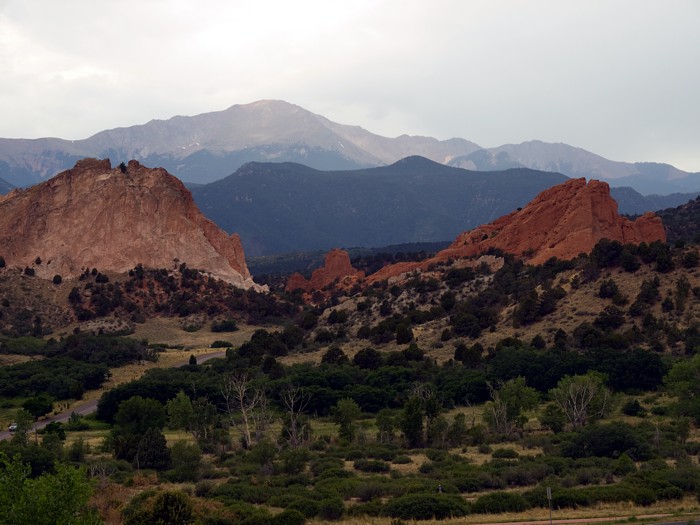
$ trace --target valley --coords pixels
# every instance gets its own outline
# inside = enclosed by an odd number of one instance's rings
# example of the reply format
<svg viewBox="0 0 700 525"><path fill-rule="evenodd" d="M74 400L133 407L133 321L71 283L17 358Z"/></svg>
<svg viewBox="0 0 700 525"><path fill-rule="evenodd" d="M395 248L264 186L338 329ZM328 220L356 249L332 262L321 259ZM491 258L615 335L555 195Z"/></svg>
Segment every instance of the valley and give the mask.
<svg viewBox="0 0 700 525"><path fill-rule="evenodd" d="M87 158L55 178L0 200L0 371L1 483L27 488L18 501L61 484L77 494L66 512L80 523L239 523L254 524L451 522L472 523L542 520L549 511L548 488L557 519L605 520L666 518L689 521L700 515L700 409L697 383L700 345L700 248L696 201L632 219L620 215L609 184L519 168L487 175L444 166L413 156L386 167L330 174L291 164L251 164L217 185L187 188L164 170ZM317 241L313 221L340 240L330 221L343 201L353 228L388 230L391 224L375 210L394 210L404 226L415 210L455 228L469 220L428 195L440 178L457 208L501 215L450 233L452 242L433 243L437 229L412 244L318 252L322 244L303 244L293 230ZM260 254L298 245L318 251L287 256L269 255L258 264L269 272L258 281L243 256L247 223L290 243L274 245L256 233ZM242 194L241 236L227 233L196 207L210 189L223 211ZM267 199L288 210L312 189L320 191L329 207L304 209L306 225L249 208ZM400 182L413 192L414 200L381 198ZM13 500L0 508L24 512ZM367 179L385 189L374 196ZM276 179L288 192L270 191ZM377 245L399 237L377 237ZM70 221L70 232L57 226Z"/></svg>

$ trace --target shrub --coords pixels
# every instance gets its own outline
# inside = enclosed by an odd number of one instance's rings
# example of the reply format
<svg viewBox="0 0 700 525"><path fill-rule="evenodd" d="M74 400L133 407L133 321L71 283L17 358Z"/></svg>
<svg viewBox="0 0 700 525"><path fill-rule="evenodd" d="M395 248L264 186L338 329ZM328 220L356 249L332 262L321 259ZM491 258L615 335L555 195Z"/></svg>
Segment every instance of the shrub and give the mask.
<svg viewBox="0 0 700 525"><path fill-rule="evenodd" d="M656 496L653 490L648 488L642 487L636 487L633 493L633 502L638 505L645 506L651 505L656 502Z"/></svg>
<svg viewBox="0 0 700 525"><path fill-rule="evenodd" d="M273 525L303 525L305 522L305 518L299 511L287 509L281 513L277 515L273 516L270 522Z"/></svg>
<svg viewBox="0 0 700 525"><path fill-rule="evenodd" d="M323 500L320 502L319 513L319 517L325 520L333 520L331 521L339 520L343 517L344 511L344 507L342 499L338 497Z"/></svg>
<svg viewBox="0 0 700 525"><path fill-rule="evenodd" d="M234 332L238 330L237 324L235 320L227 319L228 320L217 321L213 322L211 326L211 332Z"/></svg>
<svg viewBox="0 0 700 525"><path fill-rule="evenodd" d="M152 511L150 512L153 523L166 523L174 525L180 524L184 525L193 522L193 509L192 504L188 496L181 492L166 491L156 496L153 505Z"/></svg>
<svg viewBox="0 0 700 525"><path fill-rule="evenodd" d="M519 494L508 492L495 492L493 493L480 496L472 506L472 512L486 514L497 514L507 512L520 512L528 509L530 506L527 500Z"/></svg>
<svg viewBox="0 0 700 525"><path fill-rule="evenodd" d="M493 451L492 456L495 459L516 459L520 456L515 450L508 448L500 448L502 449L497 449Z"/></svg>
<svg viewBox="0 0 700 525"><path fill-rule="evenodd" d="M636 416L643 415L645 411L641 405L638 400L634 399L626 402L622 407L622 411L625 415L632 416Z"/></svg>
<svg viewBox="0 0 700 525"><path fill-rule="evenodd" d="M385 473L390 471L390 467L385 461L372 459L359 459L354 462L354 468L363 472Z"/></svg>
<svg viewBox="0 0 700 525"><path fill-rule="evenodd" d="M230 341L216 340L211 343L210 348L229 348L234 346Z"/></svg>
<svg viewBox="0 0 700 525"><path fill-rule="evenodd" d="M300 497L289 503L285 508L296 511L302 514L306 518L312 518L318 515L320 509L320 505L318 501L306 498Z"/></svg>
<svg viewBox="0 0 700 525"><path fill-rule="evenodd" d="M412 494L406 494L393 499L385 506L385 514L391 517L407 520L419 520L442 519L464 516L470 512L468 504L458 495L439 493L416 493Z"/></svg>

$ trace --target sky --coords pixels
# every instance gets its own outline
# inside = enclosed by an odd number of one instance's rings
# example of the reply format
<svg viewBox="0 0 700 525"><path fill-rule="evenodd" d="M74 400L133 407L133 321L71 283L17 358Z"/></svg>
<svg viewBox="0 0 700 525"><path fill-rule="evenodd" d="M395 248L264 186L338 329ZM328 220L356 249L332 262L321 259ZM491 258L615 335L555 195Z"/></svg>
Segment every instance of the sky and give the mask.
<svg viewBox="0 0 700 525"><path fill-rule="evenodd" d="M0 0L0 137L84 139L102 130L141 124L178 115L197 115L263 99L282 99L342 124L358 125L381 136L422 135L445 139L459 136L487 147L533 140L564 143L583 148L613 160L666 162L686 171L700 171L700 1L696 0L319 0L61 0Z"/></svg>

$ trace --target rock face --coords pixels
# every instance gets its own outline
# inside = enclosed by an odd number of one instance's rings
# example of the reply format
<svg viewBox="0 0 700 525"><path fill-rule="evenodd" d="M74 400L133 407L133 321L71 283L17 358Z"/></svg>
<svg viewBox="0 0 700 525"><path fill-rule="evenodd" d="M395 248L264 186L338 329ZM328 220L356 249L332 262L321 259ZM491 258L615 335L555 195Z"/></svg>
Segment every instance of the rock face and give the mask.
<svg viewBox="0 0 700 525"><path fill-rule="evenodd" d="M245 288L255 287L246 265L242 246L236 234L229 236L201 214L188 191L180 181L161 168L149 169L134 161L113 169L109 160L83 159L70 169L43 183L25 190L15 190L0 200L0 253L9 265L33 267L39 277L50 278L57 274L67 277L79 275L83 268L96 268L102 271L125 272L140 263L147 267L168 268L184 262L188 267L204 270L219 278Z"/></svg>
<svg viewBox="0 0 700 525"><path fill-rule="evenodd" d="M575 257L581 252L589 253L598 241L605 238L623 243L637 244L642 242L665 241L666 237L661 219L653 213L645 214L633 222L618 214L617 204L610 195L610 189L607 183L594 180L587 183L584 178L570 180L542 192L524 208L500 218L493 222L460 235L452 245L438 255L443 258L472 256L494 248L523 257L533 264L540 264L552 257L567 260Z"/></svg>
<svg viewBox="0 0 700 525"><path fill-rule="evenodd" d="M653 213L647 213L632 222L618 214L617 203L612 200L608 183L592 180L588 184L584 178L573 179L544 191L523 208L500 218L491 223L461 234L450 246L432 258L418 263L403 263L386 267L367 278L368 284L396 277L417 269L425 271L435 264L449 260L475 256L494 248L522 257L532 264L540 264L552 257L564 260L571 259L583 252L589 253L598 241L605 238L623 243L637 244L642 242L665 241L666 235L661 219Z"/></svg>
<svg viewBox="0 0 700 525"><path fill-rule="evenodd" d="M364 272L357 270L351 266L349 255L346 251L338 249L333 249L326 255L324 266L313 271L310 280L306 280L301 274L297 273L293 274L288 281L286 289L289 292L299 289L305 292L311 292L316 290L320 290L335 282L343 283L352 281L353 283L364 278Z"/></svg>

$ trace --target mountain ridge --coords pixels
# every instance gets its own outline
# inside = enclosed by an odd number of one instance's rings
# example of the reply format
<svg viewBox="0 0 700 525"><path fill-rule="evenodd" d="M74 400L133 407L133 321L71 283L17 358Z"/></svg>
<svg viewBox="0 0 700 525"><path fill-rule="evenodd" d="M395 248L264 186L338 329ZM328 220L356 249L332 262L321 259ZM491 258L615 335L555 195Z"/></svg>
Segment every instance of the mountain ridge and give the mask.
<svg viewBox="0 0 700 525"><path fill-rule="evenodd" d="M236 230L240 235L247 254L252 256L353 246L376 247L413 242L429 242L453 238L464 230L490 221L523 205L544 189L567 179L564 175L520 168L501 172L473 172L440 164L414 155L388 166L344 171L322 171L293 163L248 163L226 178L207 185L192 188L193 197L204 214L226 231Z"/></svg>
<svg viewBox="0 0 700 525"><path fill-rule="evenodd" d="M262 100L248 104L236 104L226 109L192 116L175 116L165 120L152 120L144 124L101 131L85 139L71 141L57 138L25 139L0 139L0 177L16 186L27 186L44 180L71 166L84 157L111 158L117 162L135 159L146 165L161 166L182 180L195 183L207 183L222 179L247 162L294 161L325 170L344 170L387 165L407 156L420 155L437 162L474 169L499 171L506 168L523 167L563 173L568 176L602 179L616 186L631 186L643 193L700 192L700 174L684 172L669 165L653 163L626 163L609 160L588 151L561 143L551 144L536 140L486 149L461 137L441 140L430 137L403 135L393 138L377 135L359 126L340 124L293 104L278 100Z"/></svg>

